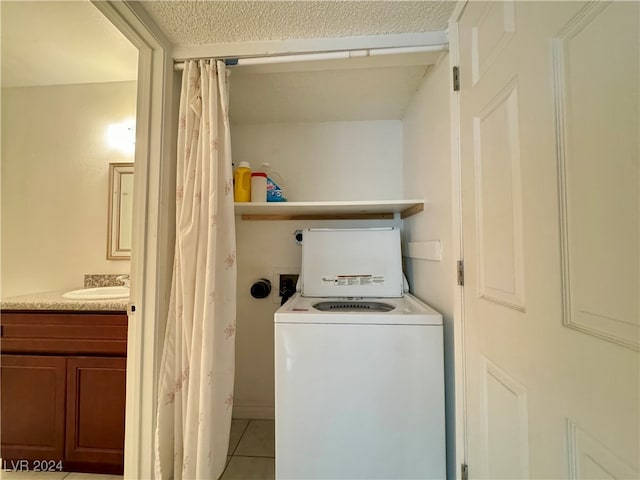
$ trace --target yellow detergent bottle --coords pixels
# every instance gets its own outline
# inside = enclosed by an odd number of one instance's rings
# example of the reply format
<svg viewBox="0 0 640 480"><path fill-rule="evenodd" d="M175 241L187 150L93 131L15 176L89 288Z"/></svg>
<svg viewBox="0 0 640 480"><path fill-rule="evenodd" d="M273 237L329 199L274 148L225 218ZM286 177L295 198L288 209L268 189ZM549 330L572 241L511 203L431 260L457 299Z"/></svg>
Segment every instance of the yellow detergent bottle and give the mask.
<svg viewBox="0 0 640 480"><path fill-rule="evenodd" d="M250 164L244 161L240 162L234 173L234 198L235 202L251 202L251 173Z"/></svg>

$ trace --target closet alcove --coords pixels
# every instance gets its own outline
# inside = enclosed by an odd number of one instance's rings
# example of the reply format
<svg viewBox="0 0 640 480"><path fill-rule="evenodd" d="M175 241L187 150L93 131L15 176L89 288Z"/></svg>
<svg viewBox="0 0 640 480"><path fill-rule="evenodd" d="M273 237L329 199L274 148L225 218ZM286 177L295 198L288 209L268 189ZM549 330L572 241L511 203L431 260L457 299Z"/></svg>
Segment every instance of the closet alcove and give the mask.
<svg viewBox="0 0 640 480"><path fill-rule="evenodd" d="M424 215L424 191L406 188L407 168L406 156L408 147L413 158L420 154L406 137L404 117L415 101L434 67L448 54L445 50L336 59L230 66L230 114L233 163L248 161L254 171L266 162L284 178L284 194L289 202L280 204L236 204L236 228L238 279L236 373L233 417L238 418L274 418L273 315L280 303L276 287L267 299L253 299L249 292L256 278L267 278L277 286L280 274L300 273L300 246L295 244L294 230L312 227L344 227L402 226L405 217ZM449 117L441 119L448 129ZM449 98L445 86L441 95ZM414 120L410 130L417 130Z"/></svg>

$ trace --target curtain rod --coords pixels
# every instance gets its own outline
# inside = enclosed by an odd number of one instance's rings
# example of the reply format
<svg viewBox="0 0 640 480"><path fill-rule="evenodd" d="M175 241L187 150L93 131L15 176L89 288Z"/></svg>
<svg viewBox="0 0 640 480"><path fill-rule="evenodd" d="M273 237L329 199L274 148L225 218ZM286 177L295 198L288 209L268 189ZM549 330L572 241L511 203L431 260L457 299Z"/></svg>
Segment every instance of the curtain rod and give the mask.
<svg viewBox="0 0 640 480"><path fill-rule="evenodd" d="M253 65L326 60L343 59L362 57L401 54L444 51L448 49L448 44L441 45L400 47L344 51L337 51L301 54L235 58L224 58L225 64L230 66ZM174 71L180 71L184 70L184 61L174 63ZM195 58L191 60L206 59L204 58Z"/></svg>

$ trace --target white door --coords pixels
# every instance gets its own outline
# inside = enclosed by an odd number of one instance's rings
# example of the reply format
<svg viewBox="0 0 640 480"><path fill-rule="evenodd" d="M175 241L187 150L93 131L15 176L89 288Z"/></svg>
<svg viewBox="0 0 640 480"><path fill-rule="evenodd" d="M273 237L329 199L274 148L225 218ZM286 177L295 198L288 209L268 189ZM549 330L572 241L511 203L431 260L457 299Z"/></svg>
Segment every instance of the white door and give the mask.
<svg viewBox="0 0 640 480"><path fill-rule="evenodd" d="M503 2L497 3L469 2L459 18L461 158L465 276L464 308L467 426L467 459L470 478L639 478L639 313L640 227L638 123L639 2Z"/></svg>

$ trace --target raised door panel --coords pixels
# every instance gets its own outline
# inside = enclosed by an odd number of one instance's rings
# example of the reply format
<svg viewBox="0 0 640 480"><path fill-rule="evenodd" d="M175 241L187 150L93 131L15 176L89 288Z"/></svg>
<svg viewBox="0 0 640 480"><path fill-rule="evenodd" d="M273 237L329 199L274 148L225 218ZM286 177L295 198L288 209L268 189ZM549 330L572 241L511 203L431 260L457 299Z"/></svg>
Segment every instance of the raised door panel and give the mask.
<svg viewBox="0 0 640 480"><path fill-rule="evenodd" d="M509 479L528 478L529 466L528 421L528 409L526 388L518 382L507 372L497 366L483 356L481 360L482 403L485 414L482 418L483 426L482 430L486 439L486 443L483 447L483 453L488 477L494 479Z"/></svg>
<svg viewBox="0 0 640 480"><path fill-rule="evenodd" d="M481 298L525 312L522 213L519 134L518 88L515 81L510 81L473 120L474 157L476 176L476 201L478 264L478 290Z"/></svg>
<svg viewBox="0 0 640 480"><path fill-rule="evenodd" d="M593 2L573 17L553 41L553 51L557 124L556 137L560 178L563 278L564 324L588 334L638 350L640 346L640 267L640 172L638 86L640 81L638 32L640 17L637 2ZM593 66L592 58L598 58L597 69Z"/></svg>
<svg viewBox="0 0 640 480"><path fill-rule="evenodd" d="M1 454L6 466L13 460L54 460L59 461L64 457L65 401L66 357L52 357L2 355L1 380L2 401L1 408L1 427L2 449Z"/></svg>
<svg viewBox="0 0 640 480"><path fill-rule="evenodd" d="M504 1L502 2L484 2L482 6L483 11L480 18L473 27L472 32L471 52L473 85L477 84L483 75L501 51L514 35L516 27L515 22L515 7L513 1Z"/></svg>
<svg viewBox="0 0 640 480"><path fill-rule="evenodd" d="M89 469L96 472L122 473L124 451L126 358L85 357L68 358L66 460L73 465L82 465L85 470Z"/></svg>

